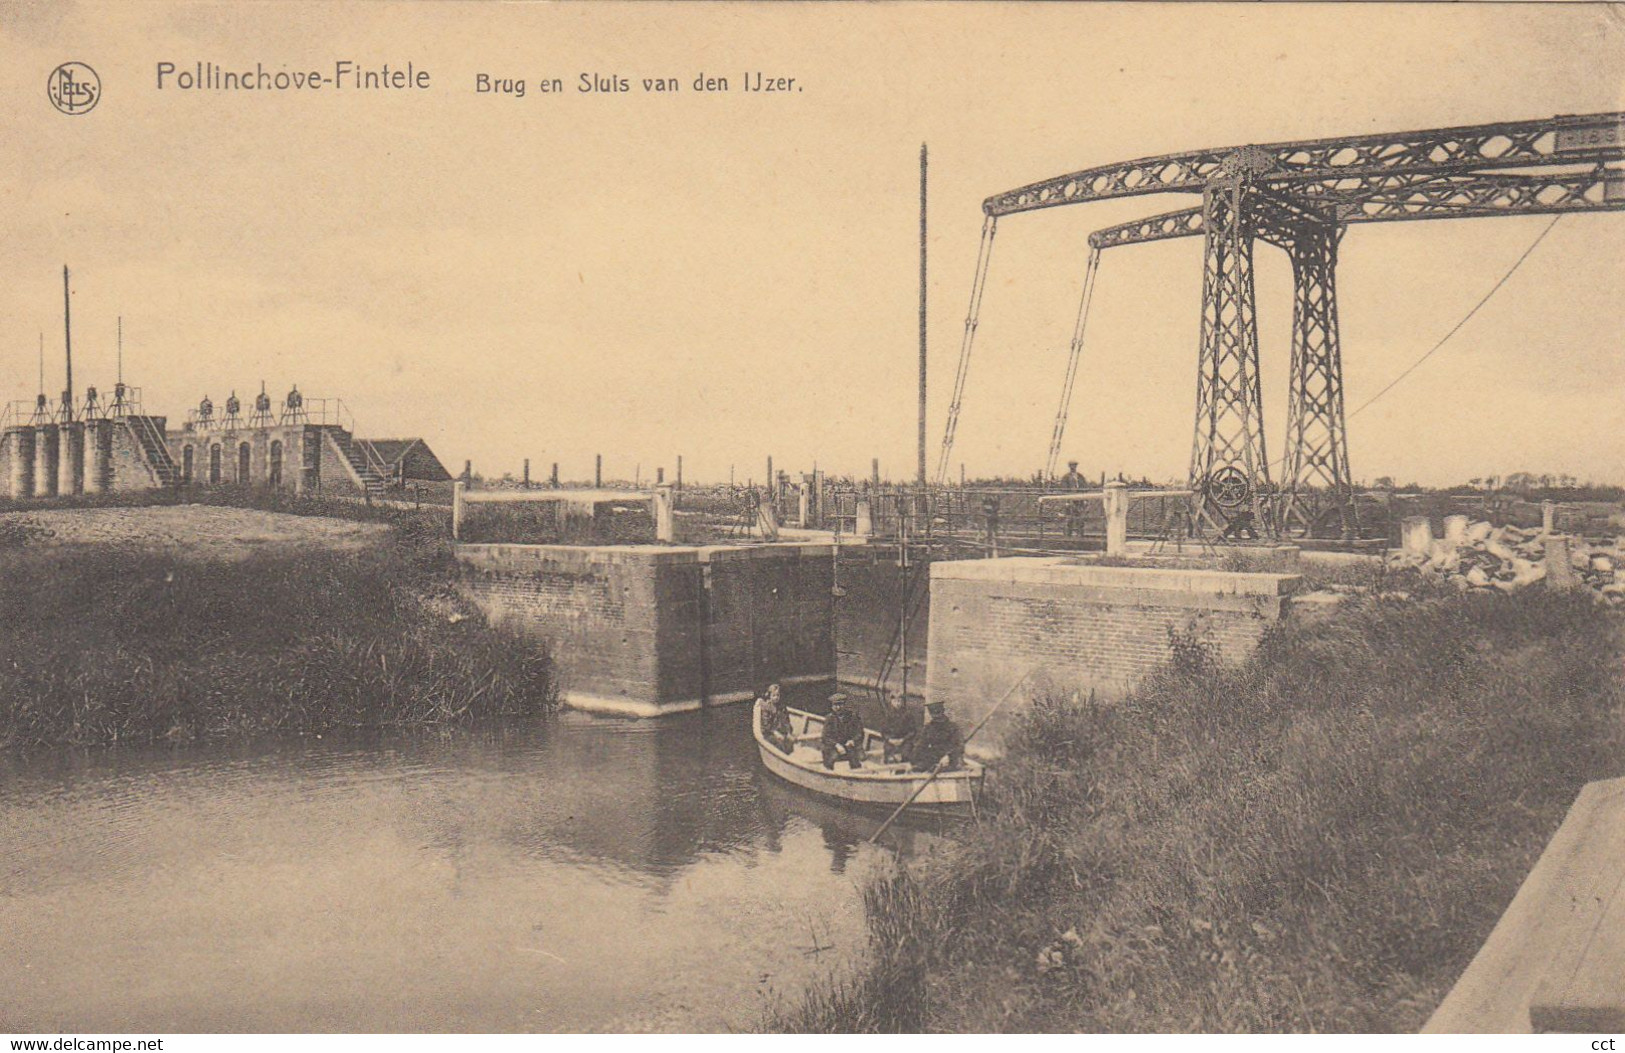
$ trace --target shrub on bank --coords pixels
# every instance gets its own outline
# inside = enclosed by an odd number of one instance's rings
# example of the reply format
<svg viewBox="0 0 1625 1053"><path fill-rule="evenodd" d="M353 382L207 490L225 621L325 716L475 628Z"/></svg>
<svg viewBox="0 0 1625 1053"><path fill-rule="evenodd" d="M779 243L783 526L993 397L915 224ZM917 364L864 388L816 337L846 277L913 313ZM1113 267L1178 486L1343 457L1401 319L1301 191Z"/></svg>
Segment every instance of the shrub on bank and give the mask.
<svg viewBox="0 0 1625 1053"><path fill-rule="evenodd" d="M1407 603L1370 599L1329 620L1277 631L1241 669L1220 669L1194 648L1127 700L1105 706L1074 698L1041 699L1021 721L991 782L983 817L949 856L893 876L870 896L873 947L869 967L841 988L819 990L777 1027L814 1030L1083 1031L1413 1031L1423 1023L1476 952L1586 780L1625 775L1625 711L1620 624L1584 598L1533 590L1513 596L1448 596ZM922 994L890 999L887 988Z"/></svg>
<svg viewBox="0 0 1625 1053"><path fill-rule="evenodd" d="M0 568L0 747L178 739L254 732L364 726L448 725L537 714L555 705L552 661L536 645L493 627L451 589L446 544L431 526L410 521L397 526L390 542L357 554L305 549L235 561L204 561L110 547L12 548Z"/></svg>

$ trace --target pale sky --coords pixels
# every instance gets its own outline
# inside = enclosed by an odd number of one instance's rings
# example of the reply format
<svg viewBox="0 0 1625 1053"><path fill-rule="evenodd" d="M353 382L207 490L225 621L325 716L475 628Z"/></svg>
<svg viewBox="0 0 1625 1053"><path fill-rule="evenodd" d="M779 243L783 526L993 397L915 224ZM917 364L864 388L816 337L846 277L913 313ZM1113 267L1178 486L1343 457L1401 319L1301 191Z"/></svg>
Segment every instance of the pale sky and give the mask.
<svg viewBox="0 0 1625 1053"><path fill-rule="evenodd" d="M424 435L454 471L466 457L488 475L560 460L565 477L588 477L597 451L613 477L684 460L688 479L762 478L766 456L788 468L913 474L915 424L918 147L931 144L931 465L942 436L986 195L1083 167L1190 149L1625 109L1625 9L1600 5L710 5L225 5L0 4L0 139L8 228L0 252L0 388L9 400L34 395L39 332L45 331L48 391L62 387L61 265L74 268L75 386L113 384L115 317L125 316L126 379L145 388L148 410L180 417L203 396L288 390L345 399L364 436ZM1440 483L1522 469L1625 482L1624 214L1567 217L1451 344L1350 425L1353 473ZM971 474L1032 473L1045 457L1091 229L1192 202L1166 195L1034 212L1002 222L954 456ZM1191 442L1202 246L1191 238L1105 254L1065 450L1087 469L1182 478ZM1339 278L1347 398L1353 410L1421 356L1497 282L1549 220L1533 217L1358 226L1343 241ZM215 92L156 89L158 62L330 71L337 60L430 70L428 91ZM1291 298L1285 257L1260 244L1258 289L1269 453L1281 453ZM70 59L96 68L104 95L93 112L66 117L46 100L47 74ZM798 92L748 95L738 89L746 69L797 78ZM474 93L478 73L529 80L523 99ZM627 76L627 94L575 93L581 72ZM674 97L642 93L640 78L665 74L684 83ZM700 96L689 85L700 72L732 80L729 94ZM563 78L565 95L537 94L542 76Z"/></svg>

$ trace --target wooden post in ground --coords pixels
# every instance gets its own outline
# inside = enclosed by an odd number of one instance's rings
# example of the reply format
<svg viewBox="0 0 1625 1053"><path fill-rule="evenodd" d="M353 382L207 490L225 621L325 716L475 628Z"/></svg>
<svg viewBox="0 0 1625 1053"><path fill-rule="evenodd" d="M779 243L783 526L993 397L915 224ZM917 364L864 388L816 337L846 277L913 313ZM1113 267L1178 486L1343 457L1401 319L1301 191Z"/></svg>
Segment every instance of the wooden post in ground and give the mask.
<svg viewBox="0 0 1625 1053"><path fill-rule="evenodd" d="M464 505L464 493L467 486L466 481L459 480L454 483L453 494L452 523L452 537L454 541L460 540Z"/></svg>
<svg viewBox="0 0 1625 1053"><path fill-rule="evenodd" d="M558 462L553 462L551 466L550 483L551 488L556 489L560 487L559 474L559 467Z"/></svg>
<svg viewBox="0 0 1625 1053"><path fill-rule="evenodd" d="M595 488L602 488L602 455L600 453L595 455L595 469L594 484Z"/></svg>
<svg viewBox="0 0 1625 1053"><path fill-rule="evenodd" d="M530 458L525 458L523 462L523 471L522 488L526 490L531 489L530 462Z"/></svg>

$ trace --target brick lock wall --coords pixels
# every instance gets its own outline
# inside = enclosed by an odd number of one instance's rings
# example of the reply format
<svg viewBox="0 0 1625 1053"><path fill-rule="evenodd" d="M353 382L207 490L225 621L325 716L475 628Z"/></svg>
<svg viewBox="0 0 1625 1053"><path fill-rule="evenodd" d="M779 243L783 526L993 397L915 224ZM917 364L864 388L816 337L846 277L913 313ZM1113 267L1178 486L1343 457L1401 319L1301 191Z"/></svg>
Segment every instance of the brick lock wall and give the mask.
<svg viewBox="0 0 1625 1053"><path fill-rule="evenodd" d="M968 731L1023 674L1032 670L1030 683L1047 683L1063 690L1094 691L1099 699L1120 697L1171 656L1170 633L1191 634L1215 647L1222 662L1238 662L1250 654L1269 627L1285 614L1294 575L1068 566L1062 560L1016 558L936 564L932 567L927 696L933 701L945 701ZM1014 705L1008 702L977 742L995 747Z"/></svg>

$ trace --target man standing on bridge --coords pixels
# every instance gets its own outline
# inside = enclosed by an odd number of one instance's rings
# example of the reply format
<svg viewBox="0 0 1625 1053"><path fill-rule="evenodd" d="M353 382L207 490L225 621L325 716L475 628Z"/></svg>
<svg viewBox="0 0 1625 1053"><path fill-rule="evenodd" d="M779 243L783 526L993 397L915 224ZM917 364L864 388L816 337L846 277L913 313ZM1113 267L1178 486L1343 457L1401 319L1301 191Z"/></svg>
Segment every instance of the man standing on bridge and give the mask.
<svg viewBox="0 0 1625 1053"><path fill-rule="evenodd" d="M1083 509L1079 502L1067 502L1065 510L1065 537L1083 536ZM1066 490L1077 491L1084 489L1087 482L1078 470L1078 462L1069 460L1067 473L1059 479L1060 486Z"/></svg>

